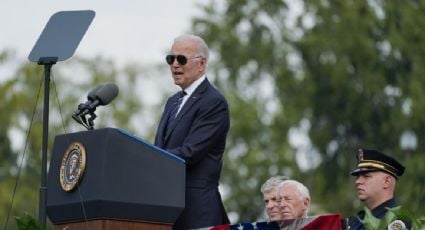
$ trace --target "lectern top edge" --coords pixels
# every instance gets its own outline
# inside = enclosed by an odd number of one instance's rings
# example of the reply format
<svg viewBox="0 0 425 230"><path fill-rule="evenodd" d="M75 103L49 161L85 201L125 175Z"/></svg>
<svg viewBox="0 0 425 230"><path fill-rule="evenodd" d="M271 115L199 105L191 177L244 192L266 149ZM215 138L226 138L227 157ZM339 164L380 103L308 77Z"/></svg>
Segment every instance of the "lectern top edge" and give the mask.
<svg viewBox="0 0 425 230"><path fill-rule="evenodd" d="M117 129L118 131L124 135L125 135L139 142L141 142L148 146L148 147L153 148L156 150L157 150L163 154L167 155L167 156L172 158L176 160L185 164L185 160L165 150L155 146L148 143L142 139L138 137L133 135L122 129Z"/></svg>

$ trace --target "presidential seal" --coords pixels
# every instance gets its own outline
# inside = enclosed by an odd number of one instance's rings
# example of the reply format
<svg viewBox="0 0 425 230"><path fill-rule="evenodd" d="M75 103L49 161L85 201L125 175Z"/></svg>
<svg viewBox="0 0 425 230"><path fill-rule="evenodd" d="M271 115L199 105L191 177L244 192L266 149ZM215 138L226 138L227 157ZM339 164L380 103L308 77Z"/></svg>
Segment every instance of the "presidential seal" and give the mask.
<svg viewBox="0 0 425 230"><path fill-rule="evenodd" d="M60 171L60 181L62 189L68 192L69 191L73 190L80 181L84 173L86 164L86 152L84 146L78 142L73 142L68 148L64 154L62 160Z"/></svg>

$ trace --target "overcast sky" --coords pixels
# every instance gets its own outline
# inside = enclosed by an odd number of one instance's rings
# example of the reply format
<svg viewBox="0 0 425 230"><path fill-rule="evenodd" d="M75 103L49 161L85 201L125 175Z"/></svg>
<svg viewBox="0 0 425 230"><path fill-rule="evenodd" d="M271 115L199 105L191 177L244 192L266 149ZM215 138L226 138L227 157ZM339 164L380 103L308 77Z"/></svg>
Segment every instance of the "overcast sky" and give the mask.
<svg viewBox="0 0 425 230"><path fill-rule="evenodd" d="M112 59L119 64L134 62L146 64L157 63L165 63L165 54L169 49L174 38L184 33L190 32L191 18L202 13L197 4L206 1L184 0L66 0L0 0L0 51L7 49L16 51L18 60L26 60L34 45L51 16L59 11L82 10L92 10L96 12L96 16L87 31L74 55L89 57L101 56ZM0 82L10 75L14 65L2 65L0 71ZM14 141L13 146L23 147L23 141L16 141L17 134L11 133ZM173 85L170 77L168 84Z"/></svg>
<svg viewBox="0 0 425 230"><path fill-rule="evenodd" d="M192 16L200 15L200 10L195 0L156 0L152 1L132 0L40 0L36 1L20 0L1 0L0 7L0 50L7 48L17 51L19 57L25 59L27 57L49 19L53 14L59 11L78 10L93 10L97 13L75 54L80 56L91 57L98 55L114 59L120 63L131 61L157 63L163 60L165 55L174 37L189 31Z"/></svg>

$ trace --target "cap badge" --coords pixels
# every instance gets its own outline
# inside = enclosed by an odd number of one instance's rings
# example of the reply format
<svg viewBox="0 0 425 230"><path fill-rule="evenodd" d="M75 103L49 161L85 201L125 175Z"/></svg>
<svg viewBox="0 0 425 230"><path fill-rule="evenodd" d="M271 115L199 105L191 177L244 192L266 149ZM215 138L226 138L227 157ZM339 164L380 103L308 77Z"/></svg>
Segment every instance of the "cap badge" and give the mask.
<svg viewBox="0 0 425 230"><path fill-rule="evenodd" d="M358 157L360 161L363 161L364 159L363 153L363 149L359 149L358 152Z"/></svg>

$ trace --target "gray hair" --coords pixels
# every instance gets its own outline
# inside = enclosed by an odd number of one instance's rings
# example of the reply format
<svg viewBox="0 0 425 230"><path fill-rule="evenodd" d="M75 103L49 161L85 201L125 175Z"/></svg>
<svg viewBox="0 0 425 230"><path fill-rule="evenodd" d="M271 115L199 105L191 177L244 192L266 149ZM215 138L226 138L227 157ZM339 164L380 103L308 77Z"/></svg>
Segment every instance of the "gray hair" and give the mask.
<svg viewBox="0 0 425 230"><path fill-rule="evenodd" d="M198 47L197 55L200 56L204 57L208 62L209 58L209 49L207 45L204 40L200 37L195 35L189 34L184 34L174 39L174 44L175 42L186 41L192 41L196 43L197 43Z"/></svg>
<svg viewBox="0 0 425 230"><path fill-rule="evenodd" d="M278 187L280 188L284 186L285 185L290 184L294 185L297 190L302 197L310 199L310 193L306 186L303 184L295 180L286 180L282 182L281 182Z"/></svg>
<svg viewBox="0 0 425 230"><path fill-rule="evenodd" d="M276 176L269 178L261 187L261 192L263 193L269 191L274 188L281 184L283 182L289 179L288 177L284 176Z"/></svg>

